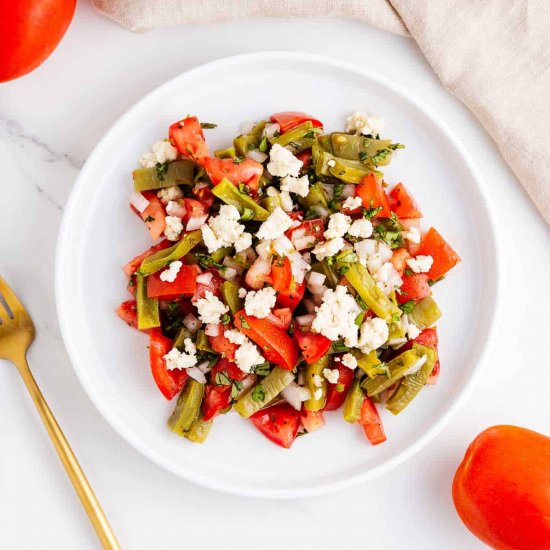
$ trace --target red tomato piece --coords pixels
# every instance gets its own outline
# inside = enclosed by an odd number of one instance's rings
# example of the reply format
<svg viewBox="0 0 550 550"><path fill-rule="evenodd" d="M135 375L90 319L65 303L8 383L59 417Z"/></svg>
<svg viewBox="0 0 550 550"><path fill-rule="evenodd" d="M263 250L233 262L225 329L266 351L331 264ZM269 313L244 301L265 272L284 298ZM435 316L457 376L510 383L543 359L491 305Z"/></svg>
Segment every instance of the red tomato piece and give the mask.
<svg viewBox="0 0 550 550"><path fill-rule="evenodd" d="M281 328L286 331L290 328L291 323L292 319L292 311L288 308L281 308L272 310L272 317L271 315L267 317L268 320ZM273 317L277 319L276 323Z"/></svg>
<svg viewBox="0 0 550 550"><path fill-rule="evenodd" d="M273 114L270 118L271 122L279 124L281 134L305 122L310 121L312 122L313 127L323 127L323 123L310 115L300 112L282 112Z"/></svg>
<svg viewBox="0 0 550 550"><path fill-rule="evenodd" d="M241 332L247 336L263 350L264 357L270 362L274 363L287 370L292 370L295 366L299 357L299 353L297 347L291 337L282 329L274 325L266 319L261 319L246 315L245 311L241 310L235 314L234 324Z"/></svg>
<svg viewBox="0 0 550 550"><path fill-rule="evenodd" d="M181 154L194 160L199 164L202 164L209 154L202 128L197 117L187 117L173 124L169 128L169 136L171 141Z"/></svg>
<svg viewBox="0 0 550 550"><path fill-rule="evenodd" d="M189 198L184 198L184 204L186 213L183 219L184 228L190 219L203 217L204 215L208 214L208 207L204 204L198 200L193 199Z"/></svg>
<svg viewBox="0 0 550 550"><path fill-rule="evenodd" d="M301 329L296 323L293 336L301 351L304 358L308 364L312 364L316 362L328 353L332 343L330 340L321 334L308 331L303 333Z"/></svg>
<svg viewBox="0 0 550 550"><path fill-rule="evenodd" d="M149 298L158 298L166 300L174 300L183 295L191 296L195 293L197 285L196 278L200 271L198 267L194 265L182 265L174 281L170 282L161 280L160 276L163 270L155 272L147 277L147 294Z"/></svg>
<svg viewBox="0 0 550 550"><path fill-rule="evenodd" d="M163 204L153 191L146 191L141 194L149 201L149 205L145 209L140 215L142 219L145 223L150 233L151 239L156 240L162 236L166 225L165 218L166 216Z"/></svg>
<svg viewBox="0 0 550 550"><path fill-rule="evenodd" d="M197 199L199 201L205 206L207 210L210 208L215 201L215 198L209 186L203 184L203 185L199 187L195 186L192 191L192 193Z"/></svg>
<svg viewBox="0 0 550 550"><path fill-rule="evenodd" d="M149 350L150 360L150 365L153 377L159 389L166 399L171 400L180 392L184 385L188 375L185 369L168 370L165 363L164 357L172 348L172 340L163 335L159 328L154 328L150 330Z"/></svg>
<svg viewBox="0 0 550 550"><path fill-rule="evenodd" d="M306 150L296 154L295 156L301 161L303 166L301 167L305 170L307 170L311 162L312 158L312 152L310 148Z"/></svg>
<svg viewBox="0 0 550 550"><path fill-rule="evenodd" d="M301 423L300 413L287 403L281 403L257 412L250 417L253 424L261 433L271 441L284 448L290 448L295 439Z"/></svg>
<svg viewBox="0 0 550 550"><path fill-rule="evenodd" d="M424 273L417 274L413 273L410 275L402 274L403 284L400 288L402 292L395 294L400 305L408 301L412 300L416 302L431 295L431 289L428 282L429 280L428 274Z"/></svg>
<svg viewBox="0 0 550 550"><path fill-rule="evenodd" d="M406 261L411 257L408 251L404 248L400 248L394 251L391 260L392 263L397 272L402 276L404 272L407 267Z"/></svg>
<svg viewBox="0 0 550 550"><path fill-rule="evenodd" d="M323 220L319 218L320 219L315 219L303 221L301 224L294 228L289 229L285 234L290 240L297 239L299 235L300 238L311 237L315 238L315 242L312 242L302 249L314 248L316 242L322 239L325 229Z"/></svg>
<svg viewBox="0 0 550 550"><path fill-rule="evenodd" d="M225 330L222 324L218 325L219 333L217 336L208 336L208 339L213 350L222 355L222 356L230 361L235 361L235 353L238 347L237 345L229 341L224 334Z"/></svg>
<svg viewBox="0 0 550 550"><path fill-rule="evenodd" d="M302 425L307 432L307 433L311 433L323 427L326 422L322 411L308 411L303 406L300 413L301 417L301 421Z"/></svg>
<svg viewBox="0 0 550 550"><path fill-rule="evenodd" d="M120 318L130 326L137 329L138 328L137 319L137 308L135 300L128 300L124 302L117 308L116 313Z"/></svg>
<svg viewBox="0 0 550 550"><path fill-rule="evenodd" d="M211 369L211 384L224 385L216 383L216 378L218 373L223 373L229 380L234 381L241 381L248 375L240 370L236 364L226 358L221 358Z"/></svg>
<svg viewBox="0 0 550 550"><path fill-rule="evenodd" d="M124 266L123 271L128 276L132 276L142 263L144 259L159 251L167 248L175 244L166 239L155 245L154 245L144 252L134 258Z"/></svg>
<svg viewBox="0 0 550 550"><path fill-rule="evenodd" d="M234 159L228 158L224 159L212 158L208 158L205 162L205 168L214 186L220 183L225 177L235 185L241 183L246 184L252 192L257 192L260 179L263 173L263 165L253 159L247 158L239 162L235 162Z"/></svg>
<svg viewBox="0 0 550 550"><path fill-rule="evenodd" d="M369 397L365 396L361 410L359 422L362 426L367 437L373 446L382 443L387 440L382 423L375 405Z"/></svg>
<svg viewBox="0 0 550 550"><path fill-rule="evenodd" d="M286 292L290 290L290 286L292 282L292 275L290 259L287 257L280 259L274 259L271 270L272 282L273 288L278 292Z"/></svg>
<svg viewBox="0 0 550 550"><path fill-rule="evenodd" d="M383 208L374 217L390 217L391 211L388 198L381 183L379 182L374 174L367 174L356 188L356 196L361 197L362 203L364 208L379 207Z"/></svg>
<svg viewBox="0 0 550 550"><path fill-rule="evenodd" d="M278 292L276 299L278 305L284 308L289 308L293 311L298 305L301 301L305 292L306 284L304 280L300 285L296 284L293 279L290 289L286 292Z"/></svg>
<svg viewBox="0 0 550 550"><path fill-rule="evenodd" d="M207 385L205 388L205 396L202 404L203 418L204 421L212 420L219 412L225 409L230 405L231 395L231 385L221 386Z"/></svg>
<svg viewBox="0 0 550 550"><path fill-rule="evenodd" d="M428 274L431 280L436 280L443 276L452 268L462 260L458 255L436 230L432 226L423 237L419 252L420 255L430 255L433 259L433 264Z"/></svg>
<svg viewBox="0 0 550 550"><path fill-rule="evenodd" d="M354 377L354 371L345 366L340 363L333 363L332 368L337 368L339 372L338 380L336 384L328 383L327 392L327 401L324 410L330 411L339 409L343 404L349 389L353 383Z"/></svg>
<svg viewBox="0 0 550 550"><path fill-rule="evenodd" d="M401 182L394 187L390 193L390 196L393 200L392 209L399 218L422 218L423 216L416 203L416 202L405 186Z"/></svg>
<svg viewBox="0 0 550 550"><path fill-rule="evenodd" d="M204 298L207 291L211 291L214 296L220 297L221 291L220 293L221 286L224 281L219 274L217 270L212 269L210 270L206 270L202 273L211 273L212 277L208 284L201 282L197 282L196 290L193 296L192 301L194 302L200 298Z"/></svg>

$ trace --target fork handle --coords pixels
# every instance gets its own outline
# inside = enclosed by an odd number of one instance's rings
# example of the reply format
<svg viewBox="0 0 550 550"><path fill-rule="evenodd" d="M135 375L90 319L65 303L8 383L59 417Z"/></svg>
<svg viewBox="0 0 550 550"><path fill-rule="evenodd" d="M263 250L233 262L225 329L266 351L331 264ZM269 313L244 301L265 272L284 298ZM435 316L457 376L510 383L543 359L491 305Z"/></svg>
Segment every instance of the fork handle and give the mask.
<svg viewBox="0 0 550 550"><path fill-rule="evenodd" d="M95 494L77 460L61 429L40 390L28 366L26 359L24 357L16 362L19 371L32 398L67 474L91 522L102 545L105 550L122 550Z"/></svg>

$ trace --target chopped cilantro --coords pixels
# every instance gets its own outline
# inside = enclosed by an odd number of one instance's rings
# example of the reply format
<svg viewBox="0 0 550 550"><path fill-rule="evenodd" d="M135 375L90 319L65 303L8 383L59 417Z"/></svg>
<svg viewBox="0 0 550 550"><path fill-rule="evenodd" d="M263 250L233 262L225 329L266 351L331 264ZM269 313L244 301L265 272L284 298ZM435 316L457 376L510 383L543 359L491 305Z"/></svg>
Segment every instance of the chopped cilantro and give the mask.
<svg viewBox="0 0 550 550"><path fill-rule="evenodd" d="M264 388L260 385L262 384L257 384L259 385L255 386L252 392L252 398L254 401L263 402L265 399L266 394Z"/></svg>
<svg viewBox="0 0 550 550"><path fill-rule="evenodd" d="M270 373L271 369L269 362L265 361L265 362L259 365L257 365L253 368L253 372L258 375L261 376L265 376Z"/></svg>
<svg viewBox="0 0 550 550"><path fill-rule="evenodd" d="M401 310L405 313L411 313L414 307L414 301L412 300L410 300L405 302L399 306Z"/></svg>
<svg viewBox="0 0 550 550"><path fill-rule="evenodd" d="M246 221L253 219L255 214L253 210L251 208L247 208L245 207L241 215L241 220Z"/></svg>
<svg viewBox="0 0 550 550"><path fill-rule="evenodd" d="M213 123L203 122L201 124L201 128L206 129L212 129L217 127L217 124Z"/></svg>
<svg viewBox="0 0 550 550"><path fill-rule="evenodd" d="M246 329L250 329L250 327L244 315L242 315L240 316L241 324L242 328Z"/></svg>
<svg viewBox="0 0 550 550"><path fill-rule="evenodd" d="M237 165L243 162L244 158L245 157L240 157L238 156L234 158L233 159L234 164L238 164Z"/></svg>
<svg viewBox="0 0 550 550"><path fill-rule="evenodd" d="M250 195L250 191L248 186L247 185L243 183L239 183L238 185L238 189L240 193L248 195Z"/></svg>
<svg viewBox="0 0 550 550"><path fill-rule="evenodd" d="M223 386L228 386L232 384L232 380L224 369L223 371L217 372L215 377L215 381L216 385Z"/></svg>
<svg viewBox="0 0 550 550"><path fill-rule="evenodd" d="M221 322L224 326L228 325L231 319L229 314L227 313L225 313L221 318Z"/></svg>
<svg viewBox="0 0 550 550"><path fill-rule="evenodd" d="M150 223L156 220L155 219L153 216L149 215L144 221L147 223Z"/></svg>
<svg viewBox="0 0 550 550"><path fill-rule="evenodd" d="M232 385L231 391L231 395L232 399L237 399L241 390L243 389L243 383L239 381L235 380Z"/></svg>
<svg viewBox="0 0 550 550"><path fill-rule="evenodd" d="M168 163L166 162L164 163L157 163L155 167L156 174L159 180L159 181L163 182L165 178L163 177L166 175L168 167Z"/></svg>

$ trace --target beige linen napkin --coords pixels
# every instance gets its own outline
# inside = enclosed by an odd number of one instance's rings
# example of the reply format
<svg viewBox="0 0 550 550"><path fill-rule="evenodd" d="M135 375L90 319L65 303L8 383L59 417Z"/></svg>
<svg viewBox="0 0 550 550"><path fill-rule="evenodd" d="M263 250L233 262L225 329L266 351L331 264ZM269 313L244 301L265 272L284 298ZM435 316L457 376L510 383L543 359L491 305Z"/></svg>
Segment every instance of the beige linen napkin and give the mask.
<svg viewBox="0 0 550 550"><path fill-rule="evenodd" d="M139 30L181 23L207 23L254 16L301 16L323 15L354 17L398 34L410 34L416 41L444 85L469 107L494 139L504 157L519 179L548 223L550 216L550 0L228 0L92 0L99 10L130 30Z"/></svg>

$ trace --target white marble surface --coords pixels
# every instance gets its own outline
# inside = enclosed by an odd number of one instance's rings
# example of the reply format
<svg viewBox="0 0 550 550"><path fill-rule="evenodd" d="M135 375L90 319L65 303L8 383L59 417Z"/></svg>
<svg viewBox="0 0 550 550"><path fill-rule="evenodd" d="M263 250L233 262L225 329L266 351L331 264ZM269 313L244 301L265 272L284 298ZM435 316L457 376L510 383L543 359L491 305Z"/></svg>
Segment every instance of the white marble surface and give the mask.
<svg viewBox="0 0 550 550"><path fill-rule="evenodd" d="M26 302L36 322L39 336L30 352L30 361L37 379L98 494L125 549L143 550L173 548L213 548L317 550L342 545L377 548L481 548L458 521L450 496L451 477L469 441L483 428L496 423L513 423L548 432L550 417L547 395L550 377L546 348L550 294L545 287L550 275L550 233L492 142L466 109L442 88L413 42L352 21L335 19L239 21L222 25L165 29L140 35L128 33L96 13L87 2L80 3L71 29L54 55L39 70L20 80L0 86L0 161L2 168L0 270ZM267 49L282 49L323 53L369 66L419 96L453 127L481 169L493 197L503 251L504 314L497 324L497 339L480 380L462 409L435 441L403 466L367 484L332 495L293 501L260 501L212 492L170 475L141 456L111 429L88 399L72 371L58 330L54 301L54 253L63 207L79 170L92 148L117 117L145 93L187 68L224 56ZM13 367L0 364L0 547L12 550L46 548L87 550L100 547Z"/></svg>

